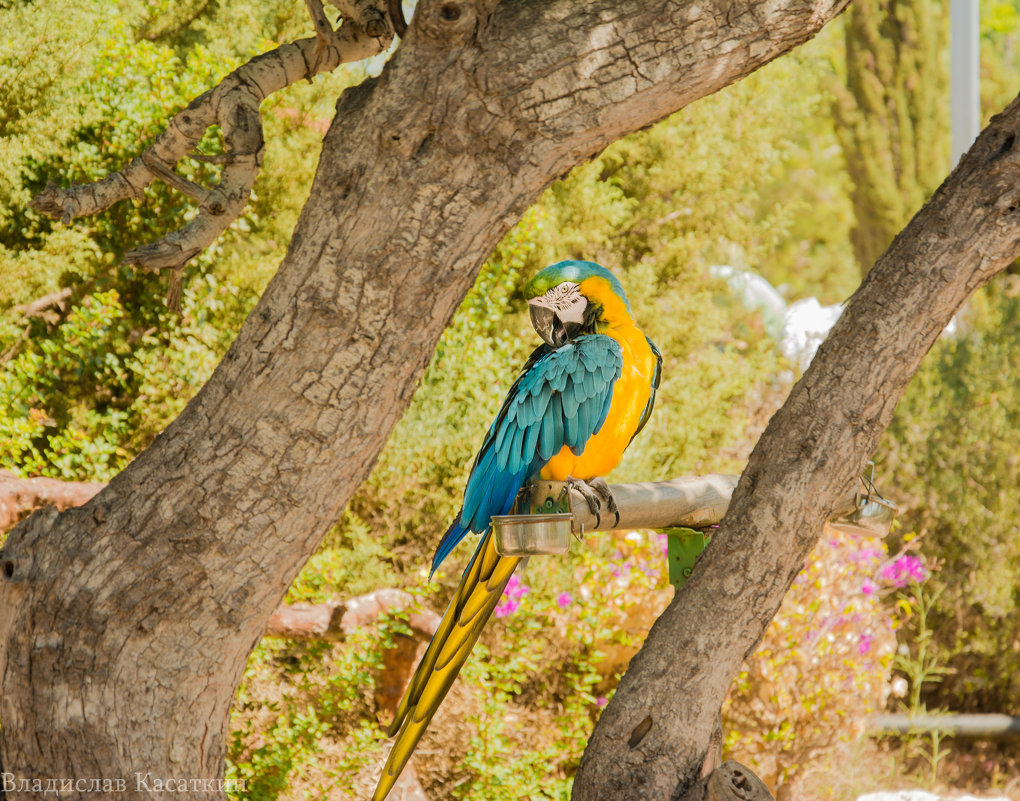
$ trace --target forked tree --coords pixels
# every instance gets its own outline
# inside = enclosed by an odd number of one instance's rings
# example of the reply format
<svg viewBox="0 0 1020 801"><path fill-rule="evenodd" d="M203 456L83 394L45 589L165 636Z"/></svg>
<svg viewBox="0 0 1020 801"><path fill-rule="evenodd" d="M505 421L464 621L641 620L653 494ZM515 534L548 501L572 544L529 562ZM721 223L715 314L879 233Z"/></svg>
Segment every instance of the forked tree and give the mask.
<svg viewBox="0 0 1020 801"><path fill-rule="evenodd" d="M91 502L70 511L39 511L10 532L0 556L0 745L4 768L20 779L9 799L31 798L21 779L128 777L123 798L173 796L134 785L136 771L162 777L222 778L230 705L248 655L284 592L371 466L408 401L442 331L493 246L549 183L619 139L721 88L808 39L840 12L849 0L775 0L741 3L683 0L422 0L382 74L344 92L323 144L317 175L284 261L213 376L175 421ZM727 685L764 632L831 510L858 478L909 378L960 304L1020 252L1020 105L1016 101L990 124L958 167L869 272L833 332L756 445L724 520L694 575L655 624L593 732L575 779L575 799L676 799L700 795L698 775ZM338 1L344 21L335 32L310 0L318 35L260 57L179 113L147 154L96 186L48 190L37 203L64 220L94 212L158 179L192 195L201 211L189 227L131 255L140 265L174 271L240 213L262 154L258 105L268 92L388 46L400 21L385 0ZM226 141L221 185L207 189L174 176L173 167L212 122L222 125Z"/></svg>

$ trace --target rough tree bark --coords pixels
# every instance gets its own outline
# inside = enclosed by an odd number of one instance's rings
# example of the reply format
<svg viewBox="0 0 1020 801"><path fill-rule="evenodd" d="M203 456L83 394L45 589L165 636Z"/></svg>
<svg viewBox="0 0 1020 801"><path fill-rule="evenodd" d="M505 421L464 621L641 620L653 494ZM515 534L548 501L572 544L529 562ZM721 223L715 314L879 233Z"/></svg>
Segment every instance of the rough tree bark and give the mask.
<svg viewBox="0 0 1020 801"><path fill-rule="evenodd" d="M696 570L653 627L596 726L575 779L573 798L656 799L699 797L698 770L719 706L742 661L757 645L840 495L855 483L920 361L967 297L1020 255L1020 101L1018 97L984 132L951 175L876 263L783 407L774 416L753 451L726 514Z"/></svg>
<svg viewBox="0 0 1020 801"><path fill-rule="evenodd" d="M343 94L327 136L314 186L281 268L211 380L174 423L97 497L78 510L39 512L13 529L0 556L0 742L4 767L20 779L71 777L128 780L122 798L173 796L139 788L134 774L181 779L222 778L230 701L250 650L289 583L376 458L451 314L499 237L552 179L626 134L732 82L808 38L841 10L847 0L774 0L749 4L614 0L422 0L405 39L381 76ZM933 311L918 285L930 270L904 254L873 273L840 330L850 348L822 348L823 373L811 371L788 411L776 419L743 480L735 507L704 568L666 615L602 720L575 785L578 798L677 798L708 743L712 719L739 658L756 641L795 572L832 495L845 491L893 407L886 395L822 397L838 367L872 387L898 364L891 396L934 338L951 306L990 272L938 262L935 289L953 296ZM948 240L977 209L1013 222L1014 212L973 203L981 187L966 185L960 221L938 223ZM896 328L881 316L896 312L880 280L924 315ZM676 610L694 601L695 588L718 595L718 608L685 621ZM674 678L670 662L679 643L700 660L695 672ZM1013 139L998 162L1016 184ZM880 358L871 350L895 329L901 338ZM711 623L708 631L693 631L694 619ZM648 711L651 697L669 716ZM1007 256L984 249L996 266ZM777 548L761 554L766 533ZM778 456L766 465L761 448Z"/></svg>

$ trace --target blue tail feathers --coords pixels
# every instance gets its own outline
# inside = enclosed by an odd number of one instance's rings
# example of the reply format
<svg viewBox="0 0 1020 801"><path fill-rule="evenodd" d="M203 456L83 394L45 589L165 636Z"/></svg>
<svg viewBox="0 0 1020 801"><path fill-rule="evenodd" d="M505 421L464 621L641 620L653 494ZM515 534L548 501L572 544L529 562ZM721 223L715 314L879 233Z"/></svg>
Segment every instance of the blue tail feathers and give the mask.
<svg viewBox="0 0 1020 801"><path fill-rule="evenodd" d="M459 515L443 536L437 548L433 558L429 576L430 581L441 563L464 537L468 531L468 528L462 525L460 515Z"/></svg>

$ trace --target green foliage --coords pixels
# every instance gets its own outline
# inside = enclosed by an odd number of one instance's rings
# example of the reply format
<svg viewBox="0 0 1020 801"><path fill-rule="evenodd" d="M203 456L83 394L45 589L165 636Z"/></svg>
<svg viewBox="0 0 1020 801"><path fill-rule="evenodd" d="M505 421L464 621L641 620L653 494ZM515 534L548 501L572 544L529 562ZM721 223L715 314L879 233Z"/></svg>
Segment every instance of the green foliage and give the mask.
<svg viewBox="0 0 1020 801"><path fill-rule="evenodd" d="M932 592L927 586L912 584L899 594L898 604L909 639L909 647L900 649L893 661L894 668L905 677L908 684L908 693L905 708L911 718L931 714L922 698L925 684L940 682L951 670L939 664L940 649L934 646L935 633L930 627L930 617L942 590ZM926 732L910 732L902 739L906 755L917 757L924 761L929 769L929 787L934 790L938 777L938 767L948 754L941 746L941 742L947 735L942 731L936 729Z"/></svg>
<svg viewBox="0 0 1020 801"><path fill-rule="evenodd" d="M865 274L943 179L948 171L948 49L948 4L939 0L865 0L853 4L845 19L846 82L831 82L836 98L833 108L849 173L854 183L853 204L856 221L851 237L861 273Z"/></svg>
<svg viewBox="0 0 1020 801"><path fill-rule="evenodd" d="M305 646L266 639L253 651L235 703L233 728L227 761L226 778L236 784L232 797L249 801L273 801L289 790L298 776L307 784L312 774L321 798L333 787L350 794L360 773L368 766L373 746L377 748L383 736L370 716L372 697L384 650L393 646L394 634L408 630L399 618L384 617L377 630L355 632L342 648L320 642ZM347 747L340 754L324 750L332 738L341 738Z"/></svg>
<svg viewBox="0 0 1020 801"><path fill-rule="evenodd" d="M31 14L0 12L12 46L0 60L0 83L13 87L0 128L0 267L0 305L7 309L0 319L0 352L7 363L0 384L6 402L0 410L0 463L18 473L108 480L176 414L209 374L228 342L222 327L237 323L251 302L252 294L221 283L208 272L209 258L196 260L196 278L185 290L185 318L172 320L164 313L161 282L116 265L124 251L182 224L191 212L188 204L162 187L152 187L146 207L129 201L75 227L62 227L28 209L28 200L49 180L82 182L99 178L128 162L165 126L166 118L235 65L199 48L183 59L159 44L133 40L126 19L113 12L114 3L96 1L68 6L38 5ZM10 307L62 286L73 288L65 310L54 307L41 316L23 317ZM197 161L181 169L188 178L208 180L213 176ZM58 70L43 55L71 54ZM56 21L73 14L76 26Z"/></svg>
<svg viewBox="0 0 1020 801"><path fill-rule="evenodd" d="M233 298L229 290L217 286L212 275L187 287L183 299L185 314L181 321L164 314L160 332L135 330L116 290L91 293L71 308L66 318L43 336L16 337L17 327L8 323L4 332L16 353L0 375L0 466L19 474L83 480L109 480L179 411L210 374L227 343L220 331L210 324L208 318Z"/></svg>
<svg viewBox="0 0 1020 801"><path fill-rule="evenodd" d="M1020 7L1015 0L981 0L980 7L981 40L980 45L980 85L982 126L987 123L991 116L998 113L1016 97L1020 81L1020 61L1015 44L1017 33L1020 28Z"/></svg>
<svg viewBox="0 0 1020 801"><path fill-rule="evenodd" d="M128 163L165 127L167 119L245 59L273 44L266 36L297 32L307 13L295 3L258 4L257 9L206 7L214 24L200 14L173 34L143 38L139 32L161 15L155 5L93 1L35 5L31 14L0 8L6 38L0 57L0 88L6 95L0 122L0 358L4 404L0 409L0 464L23 475L109 479L181 410L209 375L282 256L315 165L309 156L329 113L329 98L361 75L353 70L282 92L264 105L268 144L263 168L248 209L213 248L193 259L186 270L183 318L170 317L164 310L165 280L119 264L125 251L183 225L195 213L191 202L156 182L141 201L122 201L104 213L65 227L33 212L27 202L50 179L64 184L98 179ZM72 289L70 298L38 315L23 317L16 306L63 287ZM215 183L218 170L186 158L176 170L189 180ZM214 128L198 146L212 152L222 145Z"/></svg>
<svg viewBox="0 0 1020 801"><path fill-rule="evenodd" d="M125 316L115 291L92 295L59 326L56 337L40 341L38 348L27 349L10 362L0 380L0 402L8 412L0 422L0 464L16 466L30 474L89 475L108 478L121 467L125 454L117 442L127 436L125 411L117 408L117 401L127 387L126 355L109 346ZM98 385L110 391L109 402L103 406L91 403Z"/></svg>
<svg viewBox="0 0 1020 801"><path fill-rule="evenodd" d="M703 276L690 273L685 281L658 282L648 263L630 269L626 284L638 323L663 352L662 376L654 413L639 437L631 444L613 478L618 481L663 480L681 475L709 472L739 472L746 454L732 447L743 440L748 446L746 430L776 379L780 358L774 341L765 336L759 313L747 313L724 288Z"/></svg>
<svg viewBox="0 0 1020 801"><path fill-rule="evenodd" d="M895 487L904 502L906 523L923 535L921 548L943 566L933 581L940 593L931 615L939 662L956 670L927 695L931 703L960 711L1020 711L1020 676L999 668L1004 654L1012 653L1020 631L1020 591L1015 568L1020 562L1020 539L1015 512L1020 502L1020 396L1015 379L1020 369L1020 296L1017 276L1010 276L972 300L968 321L960 333L937 343L909 386L880 449L889 475L889 487Z"/></svg>
<svg viewBox="0 0 1020 801"><path fill-rule="evenodd" d="M464 680L473 681L482 694L480 709L470 720L473 732L461 767L472 775L473 780L458 787L453 797L473 801L516 801L521 798L568 800L570 785L559 776L560 743L537 737L539 742L524 744L519 741L520 731L512 722L514 717L512 706L524 683L533 673L536 666L533 661L510 658L493 659L485 646L479 646L476 660Z"/></svg>
<svg viewBox="0 0 1020 801"><path fill-rule="evenodd" d="M116 287L130 307L145 299L134 297L155 281L139 281L131 270L112 270L126 249L153 239L183 224L192 212L190 204L158 182L146 191L147 203L123 202L88 221L88 247L68 264L63 259L66 246L81 241L64 233L50 242L56 224L27 208L28 200L50 180L79 183L96 180L120 168L137 155L165 125L166 119L235 66L237 61L215 60L206 50L197 50L180 60L172 50L146 41L132 42L127 24L118 18L103 20L102 3L91 4L93 37L87 43L91 58L80 64L59 95L55 84L28 87L15 108L16 122L0 130L10 164L0 181L0 242L0 262L13 261L15 277L26 279L33 292L59 281L64 285L94 278L100 270L116 280ZM200 162L185 162L179 172L191 180L209 180L213 172ZM23 288L12 282L9 287L11 301L26 301ZM54 46L74 47L74 41L55 41ZM70 31L74 26L58 25L57 30ZM20 65L7 63L8 70ZM21 85L13 75L9 81Z"/></svg>
<svg viewBox="0 0 1020 801"><path fill-rule="evenodd" d="M392 557L376 534L348 508L344 512L341 521L327 536L324 544L312 557L292 585L285 602L321 603L338 598L366 594L381 587L396 586L400 581L392 567Z"/></svg>

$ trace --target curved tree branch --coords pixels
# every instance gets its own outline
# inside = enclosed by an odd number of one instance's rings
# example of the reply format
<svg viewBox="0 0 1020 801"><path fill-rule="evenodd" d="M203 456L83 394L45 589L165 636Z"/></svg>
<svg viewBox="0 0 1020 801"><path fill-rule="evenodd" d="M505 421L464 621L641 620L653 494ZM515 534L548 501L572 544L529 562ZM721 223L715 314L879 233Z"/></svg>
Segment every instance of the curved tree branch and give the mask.
<svg viewBox="0 0 1020 801"><path fill-rule="evenodd" d="M198 253L213 243L243 211L259 171L265 147L259 106L266 97L302 79L333 70L341 63L359 61L383 52L392 43L393 31L388 15L374 7L375 0L342 3L345 21L333 32L317 0L311 0L318 36L286 44L259 56L230 73L219 85L205 92L171 119L165 131L142 153L121 170L93 183L61 188L51 182L30 202L33 209L68 224L75 218L100 213L122 199L143 197L144 189L157 178L196 202L200 211L184 227L155 242L127 251L123 261L149 270L178 269ZM192 152L209 126L220 125L226 151L218 157L198 157L223 165L219 183L208 190L177 175L172 167L183 158L200 155Z"/></svg>

